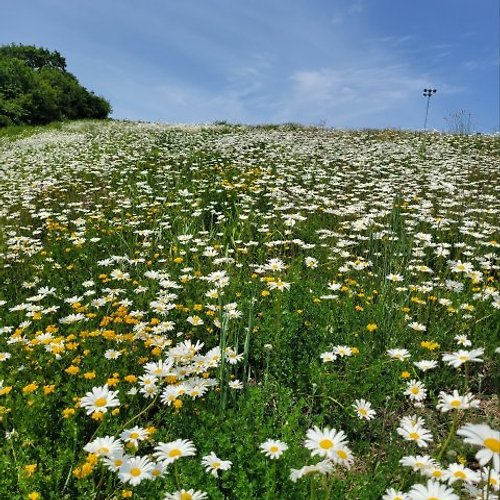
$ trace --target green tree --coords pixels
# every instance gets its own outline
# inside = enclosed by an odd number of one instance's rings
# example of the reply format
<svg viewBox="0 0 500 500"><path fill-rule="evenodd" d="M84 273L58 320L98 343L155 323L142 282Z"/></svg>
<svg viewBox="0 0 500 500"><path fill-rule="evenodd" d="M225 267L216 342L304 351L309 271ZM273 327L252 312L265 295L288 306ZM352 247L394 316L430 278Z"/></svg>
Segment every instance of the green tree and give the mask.
<svg viewBox="0 0 500 500"><path fill-rule="evenodd" d="M44 124L52 121L64 119L96 118L100 119L108 117L111 111L111 105L107 100L92 93L79 84L77 78L66 70L66 62L63 56L58 52L32 46L14 45L0 46L0 126L12 124Z"/></svg>

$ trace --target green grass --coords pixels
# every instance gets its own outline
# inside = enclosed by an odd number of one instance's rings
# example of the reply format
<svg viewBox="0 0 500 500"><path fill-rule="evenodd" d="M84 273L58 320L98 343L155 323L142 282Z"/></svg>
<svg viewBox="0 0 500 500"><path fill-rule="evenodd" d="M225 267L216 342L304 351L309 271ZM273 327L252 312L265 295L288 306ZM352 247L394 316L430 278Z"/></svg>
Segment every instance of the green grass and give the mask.
<svg viewBox="0 0 500 500"><path fill-rule="evenodd" d="M128 122L86 122L0 130L0 195L0 360L0 419L6 436L0 454L0 498L163 498L166 492L196 489L215 499L379 499L388 488L405 491L429 478L398 463L404 456L431 455L444 469L457 461L480 471L475 455L479 447L467 445L454 431L467 423L482 423L498 429L497 405L499 316L498 265L498 137L415 133L391 130L336 131L293 124L250 127L220 123L209 126L176 127ZM156 445L180 439L192 440L197 454L176 460L163 476L132 485L83 448L99 437L115 436L135 426L150 432L137 448L124 446L128 454L153 460ZM314 426L345 432L347 448L332 447L354 457L349 468L338 462L324 473L312 472L292 482L290 472L324 460L303 445ZM433 438L423 449L398 434L402 416L421 416ZM108 384L120 402L103 413L87 412L79 400L92 390ZM450 395L455 390L479 400L478 408L444 412L436 408L442 391ZM168 375L158 378L151 398L142 393L146 364L169 361ZM469 361L454 369L442 356L461 350L483 349L479 362ZM233 465L215 477L203 469L200 459L212 452ZM266 457L258 446L270 438L284 442L289 447L277 461ZM418 405L405 392L411 379L425 384L426 396ZM377 413L372 420L359 419L353 403L364 398ZM402 361L389 358L388 349L405 348L411 357ZM423 372L413 363L423 360L436 361L436 367ZM189 392L203 380L209 384L201 398ZM468 499L459 480L446 487ZM323 362L323 353L336 353L336 360Z"/></svg>

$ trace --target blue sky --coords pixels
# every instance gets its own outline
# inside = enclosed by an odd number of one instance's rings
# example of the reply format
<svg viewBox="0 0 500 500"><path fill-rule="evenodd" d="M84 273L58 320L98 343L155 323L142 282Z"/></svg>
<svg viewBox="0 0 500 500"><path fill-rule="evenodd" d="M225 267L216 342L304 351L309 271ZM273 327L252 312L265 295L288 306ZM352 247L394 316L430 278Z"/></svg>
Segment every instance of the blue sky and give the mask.
<svg viewBox="0 0 500 500"><path fill-rule="evenodd" d="M461 110L470 114L475 131L499 132L499 40L500 0L439 0L423 2L404 0L17 0L3 2L0 20L0 44L17 43L37 45L60 52L67 60L68 68L85 87L111 100L114 118L177 123L204 123L219 120L242 123L272 123L295 122L341 128L423 128L426 102L421 90L429 86L439 90L430 101L428 127L447 131L453 123L451 115Z"/></svg>

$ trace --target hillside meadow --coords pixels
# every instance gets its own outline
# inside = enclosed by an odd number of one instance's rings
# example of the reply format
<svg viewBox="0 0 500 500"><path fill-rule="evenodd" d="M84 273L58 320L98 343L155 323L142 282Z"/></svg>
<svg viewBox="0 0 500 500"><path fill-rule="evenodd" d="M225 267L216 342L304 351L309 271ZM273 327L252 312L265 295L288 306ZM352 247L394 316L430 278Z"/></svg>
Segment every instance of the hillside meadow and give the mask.
<svg viewBox="0 0 500 500"><path fill-rule="evenodd" d="M498 287L500 136L466 136L386 130L339 131L293 125L251 127L220 123L203 126L173 126L147 123L82 121L37 128L4 129L0 134L0 418L3 433L0 454L0 498L19 499L324 499L445 500L498 498L500 465L498 386L500 292Z"/></svg>

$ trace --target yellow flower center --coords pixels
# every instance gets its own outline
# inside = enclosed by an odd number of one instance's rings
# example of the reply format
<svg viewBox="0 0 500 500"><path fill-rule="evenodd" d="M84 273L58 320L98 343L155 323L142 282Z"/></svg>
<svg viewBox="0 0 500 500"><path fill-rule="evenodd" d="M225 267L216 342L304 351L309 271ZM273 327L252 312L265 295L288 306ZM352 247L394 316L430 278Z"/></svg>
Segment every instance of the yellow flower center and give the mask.
<svg viewBox="0 0 500 500"><path fill-rule="evenodd" d="M212 464L212 468L217 469L221 466L221 463L216 461L217 462L213 462Z"/></svg>
<svg viewBox="0 0 500 500"><path fill-rule="evenodd" d="M413 432L409 434L409 438L413 440L416 440L420 439L420 435L418 434L419 433Z"/></svg>
<svg viewBox="0 0 500 500"><path fill-rule="evenodd" d="M358 409L358 411L361 415L366 416L367 414L367 410L363 408L359 408L361 409Z"/></svg>
<svg viewBox="0 0 500 500"><path fill-rule="evenodd" d="M462 471L459 470L454 472L454 477L458 478L459 479L465 479L467 478L466 474Z"/></svg>
<svg viewBox="0 0 500 500"><path fill-rule="evenodd" d="M132 432L129 437L131 438L129 439L134 439L134 440L139 438L140 437L138 433L136 432Z"/></svg>
<svg viewBox="0 0 500 500"><path fill-rule="evenodd" d="M319 446L323 449L329 449L333 446L333 442L329 439L325 438L319 442Z"/></svg>
<svg viewBox="0 0 500 500"><path fill-rule="evenodd" d="M457 408L461 406L461 401L459 400L454 400L450 402L450 406Z"/></svg>
<svg viewBox="0 0 500 500"><path fill-rule="evenodd" d="M279 451L279 447L275 445L272 445L269 449L269 450L271 453L275 453Z"/></svg>
<svg viewBox="0 0 500 500"><path fill-rule="evenodd" d="M106 405L107 401L107 398L103 397L100 397L95 401L94 406L98 407L102 407Z"/></svg>
<svg viewBox="0 0 500 500"><path fill-rule="evenodd" d="M133 477L137 477L141 475L141 469L137 467L133 467L132 469L131 467L130 473Z"/></svg>
<svg viewBox="0 0 500 500"><path fill-rule="evenodd" d="M348 457L347 453L343 450L339 450L336 452L338 457L345 460L345 459L349 458Z"/></svg>
<svg viewBox="0 0 500 500"><path fill-rule="evenodd" d="M438 478L442 477L443 473L441 470L435 470L432 472L432 476L436 478Z"/></svg>
<svg viewBox="0 0 500 500"><path fill-rule="evenodd" d="M416 395L417 394L419 393L419 388L417 387L412 387L410 390L411 393Z"/></svg>
<svg viewBox="0 0 500 500"><path fill-rule="evenodd" d="M105 447L102 447L98 449L98 453L101 454L105 454L109 453L109 448Z"/></svg>
<svg viewBox="0 0 500 500"><path fill-rule="evenodd" d="M441 500L437 497L430 497L428 498L426 499L428 500Z"/></svg>
<svg viewBox="0 0 500 500"><path fill-rule="evenodd" d="M489 449L495 453L500 453L500 440L495 438L488 438L484 440L483 444Z"/></svg>
<svg viewBox="0 0 500 500"><path fill-rule="evenodd" d="M181 450L177 449L173 449L168 453L169 457L172 458L180 457L182 454Z"/></svg>
<svg viewBox="0 0 500 500"><path fill-rule="evenodd" d="M182 492L181 495L181 500L192 500L192 498L193 498L191 494L187 492Z"/></svg>

